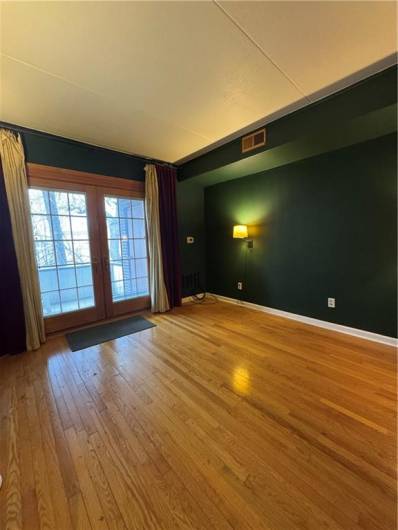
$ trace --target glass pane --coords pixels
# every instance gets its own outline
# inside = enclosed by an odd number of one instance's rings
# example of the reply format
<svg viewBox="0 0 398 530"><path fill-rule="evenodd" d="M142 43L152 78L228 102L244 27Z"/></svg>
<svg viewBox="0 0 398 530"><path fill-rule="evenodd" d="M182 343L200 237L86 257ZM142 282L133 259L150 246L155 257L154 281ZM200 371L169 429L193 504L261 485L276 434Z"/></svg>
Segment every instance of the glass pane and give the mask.
<svg viewBox="0 0 398 530"><path fill-rule="evenodd" d="M91 286L85 286L87 287L82 287L78 289L79 304L80 308L84 308L94 306L95 304L93 287Z"/></svg>
<svg viewBox="0 0 398 530"><path fill-rule="evenodd" d="M119 217L130 217L131 219L131 200L127 199L120 198L119 200L118 198L119 213Z"/></svg>
<svg viewBox="0 0 398 530"><path fill-rule="evenodd" d="M144 218L144 201L133 200L132 203L132 217L135 218Z"/></svg>
<svg viewBox="0 0 398 530"><path fill-rule="evenodd" d="M119 300L124 298L124 282L122 281L118 281L116 282L112 282L112 296L114 301Z"/></svg>
<svg viewBox="0 0 398 530"><path fill-rule="evenodd" d="M42 293L41 297L43 310L43 315L48 316L60 313L61 309L59 291L51 291L53 292Z"/></svg>
<svg viewBox="0 0 398 530"><path fill-rule="evenodd" d="M53 242L49 241L36 241L35 244L36 261L39 268L44 267L55 266L55 259Z"/></svg>
<svg viewBox="0 0 398 530"><path fill-rule="evenodd" d="M132 200L124 198L110 197L105 197L105 209L107 213L107 223L108 245L110 260L110 273L112 285L112 296L114 301L124 300L147 294L148 288L146 250L146 237L144 217L144 202L139 200ZM139 258L139 273L142 277L139 289L136 279L137 274L135 258Z"/></svg>
<svg viewBox="0 0 398 530"><path fill-rule="evenodd" d="M137 296L137 291L136 280L134 279L129 279L124 281L125 293L125 298L132 298Z"/></svg>
<svg viewBox="0 0 398 530"><path fill-rule="evenodd" d="M51 191L49 193L49 202L51 209L51 213L54 215L69 215L68 200L68 193L65 192Z"/></svg>
<svg viewBox="0 0 398 530"><path fill-rule="evenodd" d="M106 219L107 225L107 229L108 239L118 239L120 238L119 219L117 218L108 218Z"/></svg>
<svg viewBox="0 0 398 530"><path fill-rule="evenodd" d="M105 211L106 217L117 217L118 215L117 198L111 197L105 197Z"/></svg>
<svg viewBox="0 0 398 530"><path fill-rule="evenodd" d="M137 290L140 295L145 295L149 294L149 289L148 278L137 278L136 283L137 281Z"/></svg>
<svg viewBox="0 0 398 530"><path fill-rule="evenodd" d="M111 279L112 282L117 281L123 280L123 272L122 263L121 261L118 261L110 263Z"/></svg>
<svg viewBox="0 0 398 530"><path fill-rule="evenodd" d="M32 217L32 222L33 238L36 240L51 240L52 238L51 218L47 215L43 215L33 214Z"/></svg>
<svg viewBox="0 0 398 530"><path fill-rule="evenodd" d="M29 192L30 207L31 213L45 214L49 214L48 199L48 192L43 190L34 189L30 189Z"/></svg>
<svg viewBox="0 0 398 530"><path fill-rule="evenodd" d="M53 233L53 239L58 240L71 239L70 218L67 216L52 216L51 218Z"/></svg>
<svg viewBox="0 0 398 530"><path fill-rule="evenodd" d="M75 216L87 216L86 205L85 195L80 193L69 193L69 203L70 215Z"/></svg>
<svg viewBox="0 0 398 530"><path fill-rule="evenodd" d="M126 253L126 257L134 258L135 256L134 244L134 240L129 240L128 243L128 253Z"/></svg>
<svg viewBox="0 0 398 530"><path fill-rule="evenodd" d="M123 260L122 264L123 268L123 278L125 279L134 277L135 270L133 266L133 268L130 266L132 265L131 260ZM133 265L134 266L134 262Z"/></svg>
<svg viewBox="0 0 398 530"><path fill-rule="evenodd" d="M131 223L131 220L124 218L120 218L120 236L122 240L127 240L129 236L129 223Z"/></svg>
<svg viewBox="0 0 398 530"><path fill-rule="evenodd" d="M72 241L55 241L55 247L57 264L60 266L64 265L73 264L74 262L73 245Z"/></svg>
<svg viewBox="0 0 398 530"><path fill-rule="evenodd" d="M145 223L143 219L134 219L133 223L134 237L135 238L145 238Z"/></svg>
<svg viewBox="0 0 398 530"><path fill-rule="evenodd" d="M132 240L121 240L120 244L121 246L121 256L123 259L127 259L133 256L132 251L133 251L132 246Z"/></svg>
<svg viewBox="0 0 398 530"><path fill-rule="evenodd" d="M31 189L29 195L32 218L32 226L35 243L35 251L38 268L44 317L94 306L95 302L93 287L92 269L88 233L86 198L85 193L72 193L53 190L39 190Z"/></svg>
<svg viewBox="0 0 398 530"><path fill-rule="evenodd" d="M75 262L76 264L81 263L89 263L90 261L90 253L89 242L87 241L74 241L73 245L74 247L74 256Z"/></svg>
<svg viewBox="0 0 398 530"><path fill-rule="evenodd" d="M131 273L131 278L135 278L137 275L135 261L134 259L131 259L129 265Z"/></svg>
<svg viewBox="0 0 398 530"><path fill-rule="evenodd" d="M74 240L88 240L88 231L87 220L86 218L78 217L71 217L72 235Z"/></svg>
<svg viewBox="0 0 398 530"><path fill-rule="evenodd" d="M134 253L136 258L142 258L146 257L146 240L144 239L135 239L134 242Z"/></svg>
<svg viewBox="0 0 398 530"><path fill-rule="evenodd" d="M136 261L135 259L136 276L139 277L144 277L148 276L147 259L137 259Z"/></svg>
<svg viewBox="0 0 398 530"><path fill-rule="evenodd" d="M40 289L42 293L55 290L59 288L58 283L58 278L57 273L55 268L45 268L43 269L39 269L39 275Z"/></svg>
<svg viewBox="0 0 398 530"><path fill-rule="evenodd" d="M76 287L76 284L75 269L72 265L67 267L58 267L59 288L62 289L66 289Z"/></svg>
<svg viewBox="0 0 398 530"><path fill-rule="evenodd" d="M77 285L80 286L86 286L93 285L91 264L86 264L88 265L77 265L75 269L76 273Z"/></svg>
<svg viewBox="0 0 398 530"><path fill-rule="evenodd" d="M110 261L120 261L121 259L121 252L120 241L118 240L108 240L108 244L109 254Z"/></svg>
<svg viewBox="0 0 398 530"><path fill-rule="evenodd" d="M75 311L75 310L79 309L78 299L77 294L77 289L67 289L65 290L60 290L60 295L62 311L65 312Z"/></svg>
<svg viewBox="0 0 398 530"><path fill-rule="evenodd" d="M127 225L127 230L128 238L130 238L130 239L134 237L133 228L133 221L132 219L128 219L127 221L126 219Z"/></svg>

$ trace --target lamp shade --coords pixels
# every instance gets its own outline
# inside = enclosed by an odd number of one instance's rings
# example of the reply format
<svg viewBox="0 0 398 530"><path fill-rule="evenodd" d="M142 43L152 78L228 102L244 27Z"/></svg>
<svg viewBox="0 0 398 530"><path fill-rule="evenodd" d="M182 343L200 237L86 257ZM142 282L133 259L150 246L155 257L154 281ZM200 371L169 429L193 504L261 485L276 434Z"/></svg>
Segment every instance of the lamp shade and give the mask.
<svg viewBox="0 0 398 530"><path fill-rule="evenodd" d="M247 225L234 225L233 230L233 238L247 238L248 236L248 230Z"/></svg>

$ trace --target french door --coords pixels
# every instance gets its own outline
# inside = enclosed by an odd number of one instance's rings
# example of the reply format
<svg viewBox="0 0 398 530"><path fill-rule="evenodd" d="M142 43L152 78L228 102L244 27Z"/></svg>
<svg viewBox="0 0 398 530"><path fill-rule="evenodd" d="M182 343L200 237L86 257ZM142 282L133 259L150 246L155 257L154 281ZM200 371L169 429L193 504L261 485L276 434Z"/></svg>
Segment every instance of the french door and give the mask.
<svg viewBox="0 0 398 530"><path fill-rule="evenodd" d="M105 311L107 316L116 316L141 309L149 306L149 289L147 244L144 205L144 200L134 197L127 191L107 189L98 194L98 210L99 214L103 269L103 275L105 298Z"/></svg>
<svg viewBox="0 0 398 530"><path fill-rule="evenodd" d="M121 315L149 307L148 263L144 203L143 194L124 189L90 185L62 180L36 178L30 180L29 194L33 235L43 311L47 333L84 325L104 319Z"/></svg>

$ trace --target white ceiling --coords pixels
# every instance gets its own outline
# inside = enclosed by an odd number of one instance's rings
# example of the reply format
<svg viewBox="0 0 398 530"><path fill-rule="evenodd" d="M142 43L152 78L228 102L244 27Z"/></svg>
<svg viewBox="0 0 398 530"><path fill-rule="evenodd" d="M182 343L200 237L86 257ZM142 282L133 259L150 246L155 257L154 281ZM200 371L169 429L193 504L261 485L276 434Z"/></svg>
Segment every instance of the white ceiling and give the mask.
<svg viewBox="0 0 398 530"><path fill-rule="evenodd" d="M32 2L1 2L1 78L0 119L9 122L113 149L171 161L179 160L253 123L296 103L315 99L310 95L392 54L396 51L396 2L323 2Z"/></svg>

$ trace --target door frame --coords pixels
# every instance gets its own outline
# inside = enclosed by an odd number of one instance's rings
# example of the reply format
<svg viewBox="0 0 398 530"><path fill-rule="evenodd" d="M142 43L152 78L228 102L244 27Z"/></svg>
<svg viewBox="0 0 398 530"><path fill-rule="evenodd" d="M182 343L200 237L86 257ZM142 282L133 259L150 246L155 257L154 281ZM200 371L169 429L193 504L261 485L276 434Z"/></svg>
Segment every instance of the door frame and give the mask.
<svg viewBox="0 0 398 530"><path fill-rule="evenodd" d="M119 195L130 195L141 199L145 199L145 185L143 181L115 177L39 164L27 163L28 187L35 187L81 191L86 193L90 242L90 247L92 262L93 278L96 306L92 308L83 309L44 318L46 332L51 333L117 316L134 311L150 308L150 297L141 297L134 299L115 303L109 300L109 290L106 286L107 281L110 281L107 261L103 259L103 255L108 256L108 247L106 233L104 229L105 217L100 216L101 209L100 198L107 193ZM92 219L103 219L103 223L95 223ZM114 307L109 306L110 301ZM104 247L104 236L106 239Z"/></svg>
<svg viewBox="0 0 398 530"><path fill-rule="evenodd" d="M115 302L112 298L111 277L109 267L109 252L106 221L104 196L136 198L143 200L144 198L143 194L138 192L124 189L110 188L97 188L97 205L101 242L101 247L103 251L104 285L105 306L107 318L113 318L128 313L150 308L150 296L148 295ZM148 271L149 269L149 263L148 244L147 249ZM147 242L147 232L146 234L146 244Z"/></svg>
<svg viewBox="0 0 398 530"><path fill-rule="evenodd" d="M93 280L93 286L95 303L95 307L80 309L56 315L44 317L45 329L47 333L51 333L82 324L86 324L102 320L105 316L104 294L102 284L102 266L100 258L101 254L100 242L98 224L91 220L97 217L96 188L85 184L67 183L69 182L57 182L53 179L37 177L29 181L29 188L52 190L57 190L69 192L85 193L86 198L87 218Z"/></svg>
<svg viewBox="0 0 398 530"><path fill-rule="evenodd" d="M144 181L103 175L92 173L32 163L27 163L27 174L29 186L35 184L35 178L46 179L50 179L57 182L66 182L93 186L98 187L126 190L140 194L141 199L145 197L145 185Z"/></svg>

